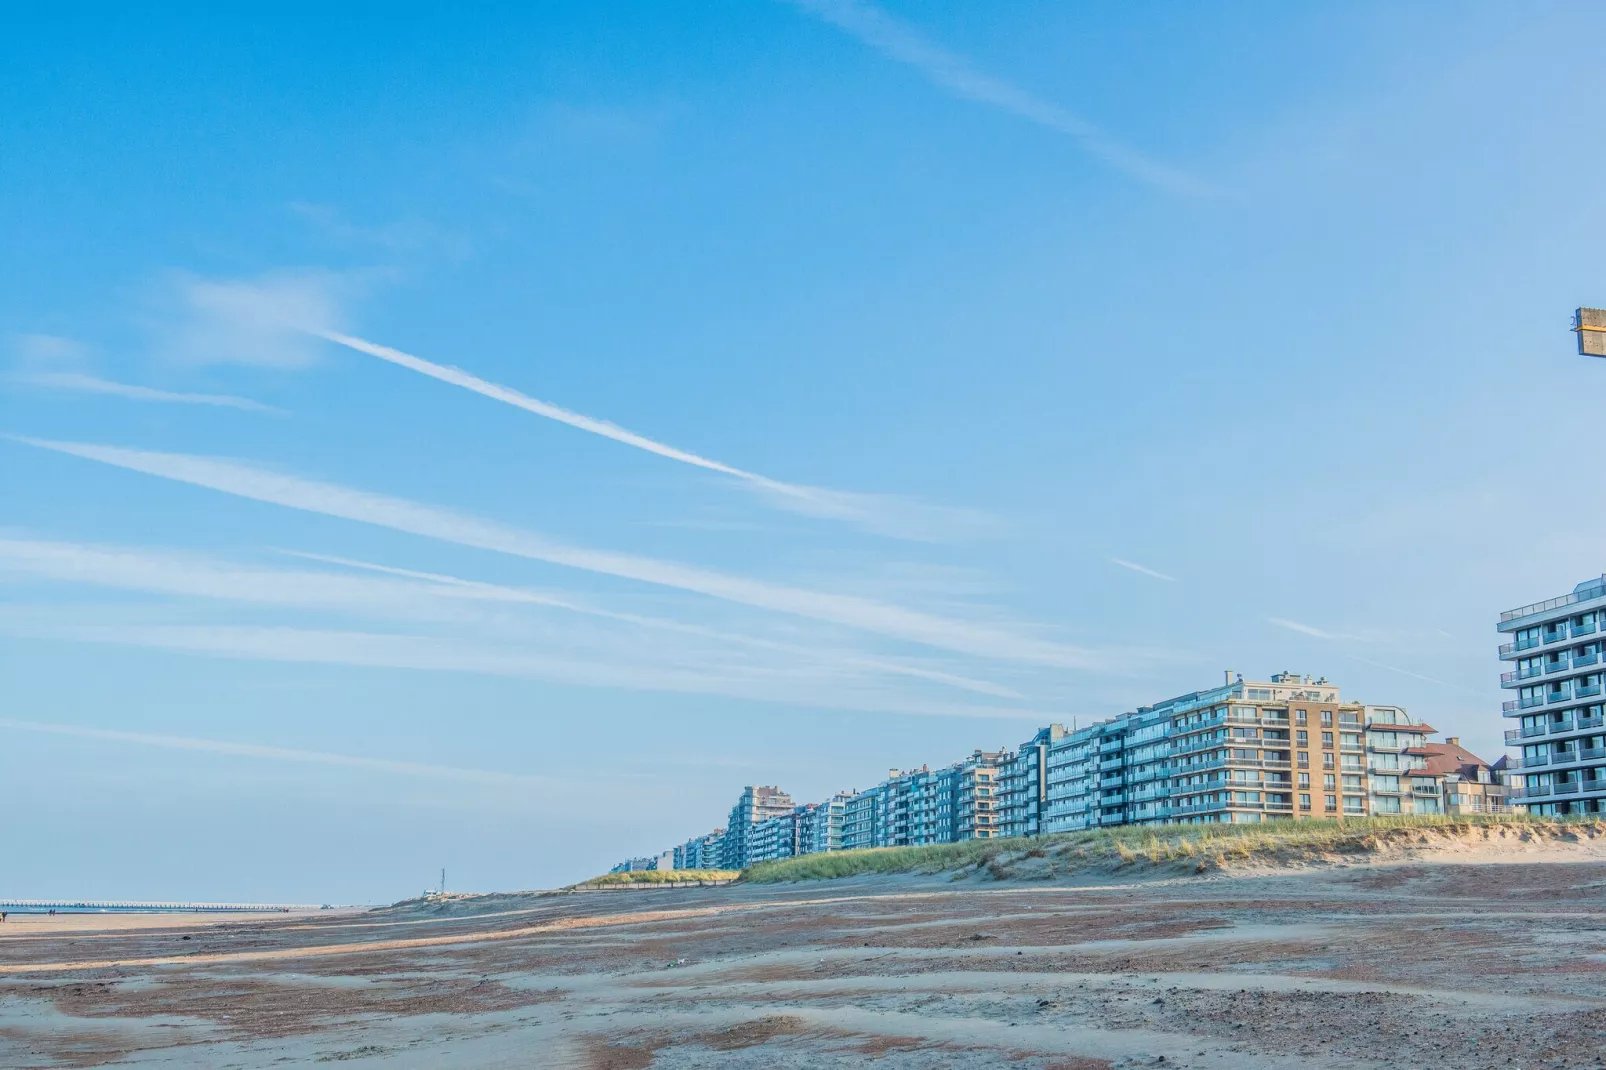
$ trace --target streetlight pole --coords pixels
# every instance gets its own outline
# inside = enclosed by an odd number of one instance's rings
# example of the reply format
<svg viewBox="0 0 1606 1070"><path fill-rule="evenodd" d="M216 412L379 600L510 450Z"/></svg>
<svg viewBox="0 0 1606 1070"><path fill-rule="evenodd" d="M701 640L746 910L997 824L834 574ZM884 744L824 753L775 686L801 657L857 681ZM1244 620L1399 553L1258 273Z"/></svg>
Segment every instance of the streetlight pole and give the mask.
<svg viewBox="0 0 1606 1070"><path fill-rule="evenodd" d="M1606 309L1592 308L1578 308L1576 312L1572 330L1578 335L1578 350L1581 355L1606 358Z"/></svg>

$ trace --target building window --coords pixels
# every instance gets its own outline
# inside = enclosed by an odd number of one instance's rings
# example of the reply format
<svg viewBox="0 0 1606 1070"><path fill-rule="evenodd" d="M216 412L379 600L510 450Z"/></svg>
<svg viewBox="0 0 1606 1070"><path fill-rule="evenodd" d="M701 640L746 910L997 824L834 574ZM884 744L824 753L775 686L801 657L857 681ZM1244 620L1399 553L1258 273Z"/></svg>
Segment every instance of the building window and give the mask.
<svg viewBox="0 0 1606 1070"><path fill-rule="evenodd" d="M1299 746L1308 746L1308 731L1302 730L1296 731L1296 741Z"/></svg>
<svg viewBox="0 0 1606 1070"><path fill-rule="evenodd" d="M1325 774L1323 778L1323 786L1325 790L1331 791L1335 789L1335 774Z"/></svg>
<svg viewBox="0 0 1606 1070"><path fill-rule="evenodd" d="M1323 710L1320 715L1321 724L1325 727L1330 727L1333 722L1333 715L1331 710Z"/></svg>
<svg viewBox="0 0 1606 1070"><path fill-rule="evenodd" d="M1301 767L1308 767L1309 763L1309 753L1305 751L1299 751L1297 757L1298 765Z"/></svg>
<svg viewBox="0 0 1606 1070"><path fill-rule="evenodd" d="M1323 748L1331 748L1334 743L1334 734L1330 731L1323 731L1321 734Z"/></svg>
<svg viewBox="0 0 1606 1070"><path fill-rule="evenodd" d="M1307 722L1307 711L1303 709L1295 709L1295 721L1296 725L1305 725Z"/></svg>
<svg viewBox="0 0 1606 1070"><path fill-rule="evenodd" d="M1309 772L1303 772L1298 774L1298 783L1300 788L1308 788L1311 784Z"/></svg>
<svg viewBox="0 0 1606 1070"><path fill-rule="evenodd" d="M1307 810L1311 809L1312 804L1311 799L1311 795L1307 793L1301 793L1299 797L1299 804L1301 809Z"/></svg>
<svg viewBox="0 0 1606 1070"><path fill-rule="evenodd" d="M1334 768L1334 755L1330 752L1324 752L1322 755L1322 765L1324 769L1330 769Z"/></svg>
<svg viewBox="0 0 1606 1070"><path fill-rule="evenodd" d="M1337 810L1337 796L1330 794L1324 796L1324 806L1325 810L1331 812Z"/></svg>

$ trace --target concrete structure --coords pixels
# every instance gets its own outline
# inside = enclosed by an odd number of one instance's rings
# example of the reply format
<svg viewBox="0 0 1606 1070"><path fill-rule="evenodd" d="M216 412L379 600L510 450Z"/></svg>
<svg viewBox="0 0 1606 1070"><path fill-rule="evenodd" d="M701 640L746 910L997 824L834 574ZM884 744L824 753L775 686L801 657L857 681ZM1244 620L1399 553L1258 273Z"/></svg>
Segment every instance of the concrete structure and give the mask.
<svg viewBox="0 0 1606 1070"><path fill-rule="evenodd" d="M728 869L745 869L750 863L750 836L753 826L770 818L786 815L792 810L794 804L790 796L773 786L747 786L736 804L732 809L721 846L721 866Z"/></svg>
<svg viewBox="0 0 1606 1070"><path fill-rule="evenodd" d="M1004 837L1036 836L1042 832L1047 806L1048 755L1052 746L1068 734L1063 724L1054 723L1044 728L1016 749L1001 756L999 767L1000 831Z"/></svg>
<svg viewBox="0 0 1606 1070"><path fill-rule="evenodd" d="M1174 819L1181 822L1254 822L1276 817L1307 818L1365 814L1366 804L1363 727L1365 706L1343 702L1338 687L1326 680L1284 672L1264 682L1246 681L1240 676L1211 691L1197 693L1163 704L1172 712L1172 803Z"/></svg>
<svg viewBox="0 0 1606 1070"><path fill-rule="evenodd" d="M1606 620L1606 576L1579 583L1570 594L1501 613L1498 630L1513 637L1498 649L1500 658L1515 665L1501 676L1501 686L1516 692L1503 706L1503 714L1518 724L1505 733L1507 745L1521 749L1512 760L1511 802L1540 815L1599 814L1606 808L1606 735L1603 731L1602 678L1602 625Z"/></svg>
<svg viewBox="0 0 1606 1070"><path fill-rule="evenodd" d="M1098 773L1100 724L1071 731L1049 745L1045 791L1046 797L1042 831L1046 833L1070 831L1092 827L1097 822L1093 801Z"/></svg>
<svg viewBox="0 0 1606 1070"><path fill-rule="evenodd" d="M1448 737L1441 743L1426 743L1423 747L1426 753L1425 768L1439 778L1442 785L1445 813L1453 815L1480 813L1501 813L1507 810L1505 785L1497 769L1461 746L1459 737Z"/></svg>
<svg viewBox="0 0 1606 1070"><path fill-rule="evenodd" d="M721 868L720 848L724 830L717 827L713 832L689 840L675 849L675 869L714 869Z"/></svg>
<svg viewBox="0 0 1606 1070"><path fill-rule="evenodd" d="M845 803L842 827L842 848L846 850L863 849L886 845L878 840L878 832L885 824L883 814L886 806L884 785L879 785L869 790L855 794Z"/></svg>
<svg viewBox="0 0 1606 1070"><path fill-rule="evenodd" d="M1442 775L1428 768L1427 738L1434 730L1429 725L1414 721L1400 707L1366 706L1365 711L1364 740L1364 780L1354 766L1353 746L1357 736L1354 725L1340 724L1340 735L1343 787L1354 792L1363 782L1368 796L1365 810L1350 806L1351 795L1345 795L1346 812L1365 812L1375 815L1404 814L1444 814Z"/></svg>
<svg viewBox="0 0 1606 1070"><path fill-rule="evenodd" d="M1228 672L1221 686L1186 694L1075 730L1052 723L1013 751L980 752L946 767L889 771L887 779L864 792L842 792L822 803L797 806L774 786L745 788L726 830L678 847L674 864L688 868L695 857L728 868L818 851L923 845L1137 824L1262 821L1398 813L1491 812L1503 807L1501 762L1488 766L1454 742L1435 752L1426 741L1432 730L1397 707L1345 702L1335 683L1284 671L1258 682ZM1606 769L1590 770L1588 762L1606 763L1599 705L1586 705L1599 691L1599 641L1587 639L1597 625L1596 605L1606 612L1605 578L1565 603L1561 632L1578 646L1565 648L1569 702L1531 730L1537 736L1572 733L1579 745L1531 759L1534 766L1584 763L1583 786L1606 786Z"/></svg>
<svg viewBox="0 0 1606 1070"><path fill-rule="evenodd" d="M807 854L841 850L844 844L844 830L848 804L856 795L852 792L841 792L819 804L811 806L799 829L799 853Z"/></svg>

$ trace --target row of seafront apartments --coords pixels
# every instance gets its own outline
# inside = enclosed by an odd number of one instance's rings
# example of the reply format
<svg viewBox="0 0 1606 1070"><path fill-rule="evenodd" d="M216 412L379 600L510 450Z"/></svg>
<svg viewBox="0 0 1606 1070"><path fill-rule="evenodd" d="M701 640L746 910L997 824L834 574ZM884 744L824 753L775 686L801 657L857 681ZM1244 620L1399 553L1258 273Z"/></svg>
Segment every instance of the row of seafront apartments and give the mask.
<svg viewBox="0 0 1606 1070"><path fill-rule="evenodd" d="M866 792L843 792L824 802L799 806L774 786L746 788L724 827L655 856L630 860L615 868L743 868L757 862L821 851L1035 835L1110 826L1400 814L1499 812L1511 806L1544 816L1606 813L1606 579L1605 575L1578 583L1570 593L1500 614L1500 658L1514 667L1501 675L1501 686L1517 694L1502 707L1504 716L1519 723L1504 738L1519 753L1488 764L1460 746L1457 737L1431 743L1432 727L1412 720L1401 707L1344 702L1336 684L1284 672L1262 683L1228 675L1223 684L1074 730L1052 724L1012 751L978 752L945 769L898 772Z"/></svg>
<svg viewBox="0 0 1606 1070"><path fill-rule="evenodd" d="M1221 686L1178 697L1072 731L1053 723L1013 750L978 752L946 768L897 771L868 791L840 793L823 802L799 805L775 787L746 787L724 826L663 853L622 863L616 869L740 869L759 862L823 851L932 844L1138 824L1229 822L1396 813L1498 812L1506 807L1502 761L1491 767L1450 739L1432 744L1433 727L1413 721L1401 707L1345 703L1336 684L1286 672L1259 683L1228 674Z"/></svg>

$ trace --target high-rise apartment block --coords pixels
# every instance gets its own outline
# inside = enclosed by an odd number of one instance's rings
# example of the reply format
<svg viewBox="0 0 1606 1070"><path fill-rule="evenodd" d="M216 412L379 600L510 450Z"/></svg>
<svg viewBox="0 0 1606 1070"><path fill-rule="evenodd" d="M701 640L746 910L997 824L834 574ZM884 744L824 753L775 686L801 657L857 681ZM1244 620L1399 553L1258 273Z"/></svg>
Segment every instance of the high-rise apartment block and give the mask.
<svg viewBox="0 0 1606 1070"><path fill-rule="evenodd" d="M1501 613L1497 629L1512 639L1499 647L1499 657L1515 665L1501 676L1502 686L1516 693L1503 706L1504 715L1519 723L1504 734L1508 745L1520 750L1509 764L1515 776L1512 802L1540 815L1598 814L1606 809L1606 732L1603 727L1602 680L1602 626L1606 621L1606 575L1579 583L1570 594Z"/></svg>
<svg viewBox="0 0 1606 1070"><path fill-rule="evenodd" d="M722 841L721 856L722 868L742 869L751 864L751 842L753 827L763 821L790 813L794 805L791 797L774 786L750 786L745 788L736 805L732 808Z"/></svg>

